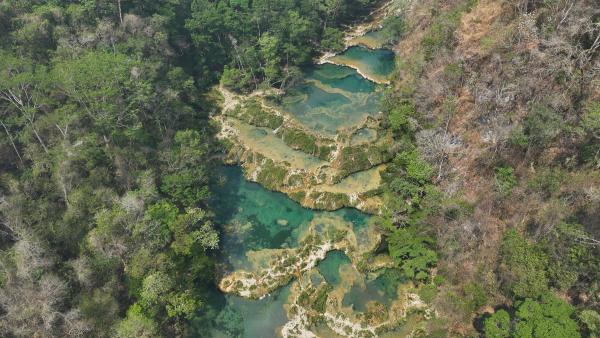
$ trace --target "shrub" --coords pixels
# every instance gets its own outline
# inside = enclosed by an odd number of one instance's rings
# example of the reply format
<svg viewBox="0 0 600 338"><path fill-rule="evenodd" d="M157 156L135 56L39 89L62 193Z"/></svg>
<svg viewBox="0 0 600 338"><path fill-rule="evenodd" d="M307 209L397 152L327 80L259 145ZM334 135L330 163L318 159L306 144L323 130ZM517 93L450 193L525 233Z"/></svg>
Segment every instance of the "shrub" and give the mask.
<svg viewBox="0 0 600 338"><path fill-rule="evenodd" d="M549 260L545 253L535 244L530 244L520 235L513 228L505 234L501 244L499 274L503 279L503 285L507 293L514 298L537 297L544 293L548 290L548 278L545 270L548 265Z"/></svg>
<svg viewBox="0 0 600 338"><path fill-rule="evenodd" d="M527 137L530 143L535 146L542 147L553 141L556 136L561 132L563 123L562 116L557 112L547 105L541 104L535 104L530 110L524 122L524 133Z"/></svg>
<svg viewBox="0 0 600 338"><path fill-rule="evenodd" d="M454 37L454 32L458 26L463 12L468 12L478 2L475 0L469 0L449 11L444 11L434 19L430 29L422 39L421 44L426 59L431 59L438 50L452 46L455 40Z"/></svg>
<svg viewBox="0 0 600 338"><path fill-rule="evenodd" d="M501 194L506 196L510 194L514 188L518 183L516 177L515 177L513 168L509 167L496 167L495 170L494 181L496 190Z"/></svg>
<svg viewBox="0 0 600 338"><path fill-rule="evenodd" d="M302 151L309 154L314 155L317 153L317 146L315 137L306 133L302 131L296 130L285 130L283 133L283 141L289 146L294 149Z"/></svg>
<svg viewBox="0 0 600 338"><path fill-rule="evenodd" d="M436 296L438 292L437 288L435 284L425 284L419 291L419 295L422 300L427 303L431 303Z"/></svg>
<svg viewBox="0 0 600 338"><path fill-rule="evenodd" d="M508 312L504 310L498 310L488 318L484 322L484 329L485 337L490 338L506 338L510 337L510 331L511 327L510 322L511 321L510 316Z"/></svg>
<svg viewBox="0 0 600 338"><path fill-rule="evenodd" d="M397 41L401 38L404 33L406 29L406 24L404 18L397 16L388 16L382 24L383 27L381 31L381 35L383 36L387 43L393 43Z"/></svg>
<svg viewBox="0 0 600 338"><path fill-rule="evenodd" d="M429 269L437 263L438 257L436 252L432 249L435 243L434 239L429 237L418 234L414 225L409 227L401 228L394 231L388 236L388 248L390 256L398 263L401 270L406 277L420 281L426 281L429 275Z"/></svg>
<svg viewBox="0 0 600 338"><path fill-rule="evenodd" d="M559 169L551 168L553 169L546 169L542 170L529 180L527 184L530 189L537 192L541 193L544 197L550 197L551 195L559 190L561 185L565 178L565 174Z"/></svg>
<svg viewBox="0 0 600 338"><path fill-rule="evenodd" d="M264 110L260 102L253 100L249 100L245 105L244 113L240 117L240 119L249 124L259 127L266 127L271 129L275 129L283 124L283 117L279 116L274 113Z"/></svg>
<svg viewBox="0 0 600 338"><path fill-rule="evenodd" d="M536 338L559 337L570 337L572 338L581 337L579 332L578 325L571 317L574 312L574 308L569 304L549 294L544 294L539 301L531 299L526 299L517 304L515 329L513 333L514 337L531 337Z"/></svg>
<svg viewBox="0 0 600 338"><path fill-rule="evenodd" d="M260 173L258 174L257 181L268 189L274 190L282 186L284 180L287 173L286 169L278 166L269 160L265 163L261 169Z"/></svg>
<svg viewBox="0 0 600 338"><path fill-rule="evenodd" d="M413 104L408 103L403 103L391 110L388 114L388 118L390 125L391 129L396 132L407 132L411 131L411 128L409 120L410 117L414 116L415 113Z"/></svg>
<svg viewBox="0 0 600 338"><path fill-rule="evenodd" d="M473 282L471 282L464 287L466 312L471 313L475 311L483 306L487 303L487 296L486 291L481 284L477 284Z"/></svg>

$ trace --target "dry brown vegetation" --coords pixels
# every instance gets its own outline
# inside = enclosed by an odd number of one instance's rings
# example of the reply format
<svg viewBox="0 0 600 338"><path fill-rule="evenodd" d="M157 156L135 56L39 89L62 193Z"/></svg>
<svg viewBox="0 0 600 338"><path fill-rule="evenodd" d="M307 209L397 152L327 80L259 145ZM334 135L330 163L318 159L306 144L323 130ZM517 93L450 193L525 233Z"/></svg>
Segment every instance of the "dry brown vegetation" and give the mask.
<svg viewBox="0 0 600 338"><path fill-rule="evenodd" d="M494 274L498 259L498 247L505 229L515 227L540 239L562 220L575 218L593 233L600 233L598 198L599 172L583 164L579 155L582 139L576 130L585 107L598 99L600 62L599 54L600 28L597 24L600 8L595 1L560 0L549 2L480 0L469 10L463 12L458 23L442 25L443 29L454 29L440 47L428 58L423 52L424 42L445 15L465 2L458 1L430 1L414 2L408 17L410 30L396 48L401 60L396 82L398 95L412 96L424 130L417 135L417 142L424 157L439 170L438 183L450 201L444 207L446 215L436 220L438 245L443 257L439 269L454 282L437 301L449 326L458 334L467 334L473 330L469 314L455 309L451 294L460 292L470 281L483 285L492 297L491 304L506 303L507 299L498 290L500 280ZM537 191L527 184L551 167L565 173L558 187L550 193ZM530 124L537 110L556 116L556 121L541 119L541 127L558 129L537 131L531 135L527 145L515 145L514 137ZM501 194L495 185L494 167L510 166L519 183L509 193Z"/></svg>

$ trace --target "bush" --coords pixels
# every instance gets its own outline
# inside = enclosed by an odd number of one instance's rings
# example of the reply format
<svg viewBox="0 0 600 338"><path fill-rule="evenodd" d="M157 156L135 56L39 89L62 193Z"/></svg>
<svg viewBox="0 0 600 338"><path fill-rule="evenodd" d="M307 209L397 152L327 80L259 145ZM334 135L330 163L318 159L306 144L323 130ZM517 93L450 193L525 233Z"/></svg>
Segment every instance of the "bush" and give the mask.
<svg viewBox="0 0 600 338"><path fill-rule="evenodd" d="M528 299L517 303L517 309L515 314L516 320L513 336L518 338L523 337L541 338L554 337L567 337L574 338L581 337L577 322L571 318L574 312L574 308L569 304L549 294L544 294L539 301Z"/></svg>
<svg viewBox="0 0 600 338"><path fill-rule="evenodd" d="M404 34L406 29L406 25L405 21L403 17L395 16L388 16L382 24L383 27L381 31L381 34L384 38L388 44L397 42Z"/></svg>
<svg viewBox="0 0 600 338"><path fill-rule="evenodd" d="M425 59L431 59L438 50L452 46L454 43L454 32L458 26L463 12L468 12L478 2L475 0L469 0L449 11L444 11L438 16L434 20L429 31L426 33L421 42L421 46L424 51Z"/></svg>
<svg viewBox="0 0 600 338"><path fill-rule="evenodd" d="M242 92L247 90L251 83L251 79L249 75L241 72L238 68L230 68L227 66L225 66L221 79L221 84L225 87L229 89L233 90L237 92Z"/></svg>
<svg viewBox="0 0 600 338"><path fill-rule="evenodd" d="M432 302L435 297L436 297L438 292L437 288L435 284L427 284L422 287L419 291L419 295L422 300L428 304Z"/></svg>
<svg viewBox="0 0 600 338"><path fill-rule="evenodd" d="M518 183L516 177L515 177L513 168L509 167L496 167L495 170L494 181L496 190L501 194L505 196L510 194L514 188Z"/></svg>
<svg viewBox="0 0 600 338"><path fill-rule="evenodd" d="M296 130L289 130L285 129L283 133L283 140L287 145L296 150L299 150L312 155L316 155L318 149L315 137L306 133L302 131Z"/></svg>
<svg viewBox="0 0 600 338"><path fill-rule="evenodd" d="M545 197L550 197L554 193L555 193L559 190L561 185L565 178L565 174L560 169L552 168L542 170L529 180L527 184L530 189L537 192L542 194Z"/></svg>
<svg viewBox="0 0 600 338"><path fill-rule="evenodd" d="M269 160L262 167L260 172L257 177L257 182L261 184L267 188L267 189L274 190L282 186L287 173L287 169L280 167L273 163L273 161Z"/></svg>
<svg viewBox="0 0 600 338"><path fill-rule="evenodd" d="M484 329L485 337L490 338L507 338L511 336L510 332L511 328L510 321L511 321L510 316L508 312L504 310L498 310L488 318L484 322Z"/></svg>
<svg viewBox="0 0 600 338"><path fill-rule="evenodd" d="M410 117L414 116L415 112L413 105L409 103L404 103L391 110L388 114L388 118L390 125L391 129L396 132L408 132L412 131L411 126L409 120Z"/></svg>
<svg viewBox="0 0 600 338"><path fill-rule="evenodd" d="M354 147L351 146L342 148L341 159L340 172L344 175L363 170L369 169L372 165L369 159L369 155L364 146L356 146Z"/></svg>
<svg viewBox="0 0 600 338"><path fill-rule="evenodd" d="M477 284L473 282L471 282L464 287L466 311L470 314L483 306L487 303L487 295L486 291L481 284Z"/></svg>
<svg viewBox="0 0 600 338"><path fill-rule="evenodd" d="M259 127L266 127L271 129L275 129L283 124L283 117L279 116L272 112L269 112L263 109L261 103L256 100L249 100L245 105L245 109L243 114L241 114L240 119L249 124Z"/></svg>
<svg viewBox="0 0 600 338"><path fill-rule="evenodd" d="M530 143L535 146L542 147L554 140L562 130L563 121L561 115L550 107L543 104L535 104L530 110L524 122L524 135L526 135Z"/></svg>
<svg viewBox="0 0 600 338"><path fill-rule="evenodd" d="M484 331L485 337L492 338L503 338L507 337L524 338L571 337L575 338L581 336L577 322L573 319L574 307L550 294L544 294L537 300L528 298L518 302L515 305L514 317L512 319L508 311L500 310L493 314L484 321Z"/></svg>
<svg viewBox="0 0 600 338"><path fill-rule="evenodd" d="M548 257L536 244L530 244L520 235L513 229L506 232L501 244L499 274L503 279L503 285L507 293L513 298L538 297L548 291L548 279L546 271L549 261Z"/></svg>
<svg viewBox="0 0 600 338"><path fill-rule="evenodd" d="M437 262L438 258L437 254L433 249L435 246L435 240L431 237L420 235L414 226L408 226L408 227L397 229L388 236L388 248L390 256L397 262L404 275L408 278L420 281L424 281L428 279L429 275L429 269L433 267Z"/></svg>

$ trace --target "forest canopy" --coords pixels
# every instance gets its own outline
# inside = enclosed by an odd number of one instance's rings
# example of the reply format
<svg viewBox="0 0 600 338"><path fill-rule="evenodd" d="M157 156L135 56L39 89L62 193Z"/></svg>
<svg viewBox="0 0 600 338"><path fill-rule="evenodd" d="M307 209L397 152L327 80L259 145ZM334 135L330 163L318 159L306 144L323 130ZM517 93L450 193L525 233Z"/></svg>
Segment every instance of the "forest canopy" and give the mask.
<svg viewBox="0 0 600 338"><path fill-rule="evenodd" d="M216 128L207 119L215 104L204 95L222 77L223 84L245 92L262 84L286 87L300 74L299 68L309 62L319 51L340 49L342 28L370 9L371 3L351 0L319 1L74 1L7 1L0 3L0 223L1 227L0 276L0 336L106 336L127 337L174 336L188 333L189 321L204 310L207 292L214 289L214 258L219 246L218 230L212 221L211 190L216 179L213 155L220 148L213 136Z"/></svg>

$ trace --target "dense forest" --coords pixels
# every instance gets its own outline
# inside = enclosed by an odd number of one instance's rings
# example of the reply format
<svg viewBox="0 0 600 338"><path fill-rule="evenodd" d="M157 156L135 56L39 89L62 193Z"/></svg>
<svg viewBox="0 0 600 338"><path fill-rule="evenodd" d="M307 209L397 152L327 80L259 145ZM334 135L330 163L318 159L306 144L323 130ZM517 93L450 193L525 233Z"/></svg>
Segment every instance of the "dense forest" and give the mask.
<svg viewBox="0 0 600 338"><path fill-rule="evenodd" d="M7 337L57 336L93 336L142 337L186 335L190 320L203 311L205 291L214 287L214 256L219 244L218 231L212 223L211 192L216 176L211 156L220 148L213 139L214 129L206 117L217 108L203 94L222 77L247 88L265 83L272 85L291 81L301 66L323 49L340 48L342 26L369 10L370 3L350 1L117 1L3 1L0 5L0 159L1 270L0 275L0 335Z"/></svg>
<svg viewBox="0 0 600 338"><path fill-rule="evenodd" d="M212 88L219 83L240 94L271 87L283 91L302 80L302 69L323 53L344 51L344 32L380 4L373 0L190 0L158 1L121 0L69 1L6 0L0 3L0 337L179 337L192 335L211 315L207 294L215 289L221 228L214 221L214 190L221 180L217 169L224 146L215 137L219 127L208 118L220 109ZM390 254L402 276L420 286L420 297L438 312L422 336L549 337L600 337L600 5L594 0L399 0L406 12L384 24L397 57L397 69L381 103L383 127L392 134L394 155L381 176L382 213L375 220L386 241L381 249Z"/></svg>

